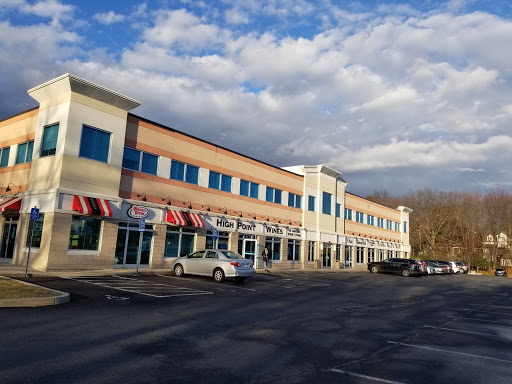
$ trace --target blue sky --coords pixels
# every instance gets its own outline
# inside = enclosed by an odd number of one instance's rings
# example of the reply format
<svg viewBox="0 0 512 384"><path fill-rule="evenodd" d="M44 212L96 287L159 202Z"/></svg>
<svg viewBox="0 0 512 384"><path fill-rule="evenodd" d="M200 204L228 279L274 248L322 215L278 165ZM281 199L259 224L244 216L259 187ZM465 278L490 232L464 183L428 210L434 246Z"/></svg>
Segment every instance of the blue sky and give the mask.
<svg viewBox="0 0 512 384"><path fill-rule="evenodd" d="M512 3L505 1L354 1L314 0L132 1L1 0L0 5L0 97L0 120L36 105L25 91L68 71L143 102L133 113L278 166L305 164L324 164L341 171L351 192L365 196L377 189L386 189L397 195L419 188L484 192L495 188L512 192L512 86L512 67L508 53L512 44Z"/></svg>

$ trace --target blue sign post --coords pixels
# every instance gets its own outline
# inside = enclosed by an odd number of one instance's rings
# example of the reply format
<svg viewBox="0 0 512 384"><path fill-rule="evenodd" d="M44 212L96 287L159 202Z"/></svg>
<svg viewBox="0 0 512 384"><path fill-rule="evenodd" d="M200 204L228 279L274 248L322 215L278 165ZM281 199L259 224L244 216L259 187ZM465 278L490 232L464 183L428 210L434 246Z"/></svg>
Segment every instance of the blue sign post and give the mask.
<svg viewBox="0 0 512 384"><path fill-rule="evenodd" d="M30 255L34 226L34 222L38 220L39 216L39 208L35 207L31 209L30 216L29 226L30 238L27 257L26 269L25 274L25 278L29 277L28 276L28 271Z"/></svg>
<svg viewBox="0 0 512 384"><path fill-rule="evenodd" d="M145 229L145 219L143 218L142 217L139 221L139 242L137 259L136 272L136 276L138 276L138 270L140 262L141 257L142 245L143 233Z"/></svg>
<svg viewBox="0 0 512 384"><path fill-rule="evenodd" d="M215 228L213 230L213 238L214 240L217 239L218 234L218 230L219 229Z"/></svg>

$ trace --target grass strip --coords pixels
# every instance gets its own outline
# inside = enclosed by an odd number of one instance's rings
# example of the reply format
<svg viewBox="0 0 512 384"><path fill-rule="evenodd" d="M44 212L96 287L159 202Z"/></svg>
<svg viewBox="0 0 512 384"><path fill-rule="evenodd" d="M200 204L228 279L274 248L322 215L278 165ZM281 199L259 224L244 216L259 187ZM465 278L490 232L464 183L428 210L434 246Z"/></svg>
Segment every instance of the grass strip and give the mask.
<svg viewBox="0 0 512 384"><path fill-rule="evenodd" d="M45 288L37 286L24 284L16 280L2 278L0 281L0 300L5 299L18 299L40 297L48 297L57 296L58 292Z"/></svg>

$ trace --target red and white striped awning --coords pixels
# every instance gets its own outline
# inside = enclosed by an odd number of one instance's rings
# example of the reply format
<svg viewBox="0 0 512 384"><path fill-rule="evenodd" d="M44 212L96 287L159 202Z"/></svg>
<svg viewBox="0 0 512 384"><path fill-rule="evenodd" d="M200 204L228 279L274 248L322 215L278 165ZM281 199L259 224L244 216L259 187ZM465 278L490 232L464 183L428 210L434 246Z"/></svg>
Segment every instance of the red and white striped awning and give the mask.
<svg viewBox="0 0 512 384"><path fill-rule="evenodd" d="M0 201L0 211L4 211L7 209L19 210L21 207L22 197L15 197L11 198L5 198L1 200Z"/></svg>
<svg viewBox="0 0 512 384"><path fill-rule="evenodd" d="M72 209L84 214L91 215L99 215L107 217L111 217L113 216L109 201L104 199L87 197L78 195L74 195L73 204Z"/></svg>
<svg viewBox="0 0 512 384"><path fill-rule="evenodd" d="M203 228L205 227L204 222L202 218L199 214L170 210L168 210L167 215L167 221L173 224L184 226Z"/></svg>

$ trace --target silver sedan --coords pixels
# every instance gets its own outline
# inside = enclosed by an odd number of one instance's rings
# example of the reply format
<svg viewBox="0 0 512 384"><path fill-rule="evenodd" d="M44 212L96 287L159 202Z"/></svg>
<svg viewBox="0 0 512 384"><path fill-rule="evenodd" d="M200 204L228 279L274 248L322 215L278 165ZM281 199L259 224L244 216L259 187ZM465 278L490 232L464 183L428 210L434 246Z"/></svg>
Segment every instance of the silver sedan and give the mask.
<svg viewBox="0 0 512 384"><path fill-rule="evenodd" d="M210 249L206 250L201 250L188 255L176 258L171 264L171 269L178 278L186 274L208 276L213 277L215 281L222 282L227 278L233 277L238 281L242 281L248 277L252 277L255 272L253 261L242 257L237 253L229 250L215 249Z"/></svg>

